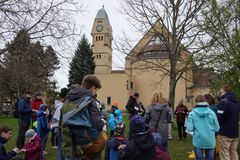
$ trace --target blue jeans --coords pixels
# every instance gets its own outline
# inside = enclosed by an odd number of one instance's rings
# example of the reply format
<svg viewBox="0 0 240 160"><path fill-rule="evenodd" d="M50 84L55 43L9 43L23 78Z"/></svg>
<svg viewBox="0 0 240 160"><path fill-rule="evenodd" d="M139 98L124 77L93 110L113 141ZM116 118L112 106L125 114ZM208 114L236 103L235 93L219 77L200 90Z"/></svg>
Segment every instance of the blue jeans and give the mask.
<svg viewBox="0 0 240 160"><path fill-rule="evenodd" d="M202 149L195 147L194 146L195 157L196 155L196 160L204 160L204 150L205 152L205 160L214 160L214 156L215 148L211 149Z"/></svg>

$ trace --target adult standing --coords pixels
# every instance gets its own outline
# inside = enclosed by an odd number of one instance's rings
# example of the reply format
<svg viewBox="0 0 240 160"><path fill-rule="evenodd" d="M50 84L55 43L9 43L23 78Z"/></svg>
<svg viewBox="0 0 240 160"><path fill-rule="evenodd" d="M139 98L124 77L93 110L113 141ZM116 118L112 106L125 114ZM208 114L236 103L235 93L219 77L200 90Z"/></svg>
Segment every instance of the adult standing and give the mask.
<svg viewBox="0 0 240 160"><path fill-rule="evenodd" d="M10 127L6 126L1 126L0 129L0 160L9 160L16 156L17 153L19 153L19 149L18 148L14 148L12 151L8 152L6 152L6 150L4 146L5 143L7 143L7 141L11 138L12 134L12 129Z"/></svg>
<svg viewBox="0 0 240 160"><path fill-rule="evenodd" d="M155 93L153 96L151 104L147 107L145 115L145 120L148 125L150 128L155 130L156 129L158 133L162 136L163 140L163 147L167 152L168 140L168 123L171 122L172 118L171 110L169 106L168 108L168 104L166 100L167 99L162 96L162 93Z"/></svg>
<svg viewBox="0 0 240 160"><path fill-rule="evenodd" d="M185 122L185 119L189 111L188 111L187 107L183 104L183 100L180 100L178 106L176 107L175 114L177 117L176 121L177 121L178 130L179 140L186 139L187 133L186 135L185 129L186 131L186 127L184 126Z"/></svg>
<svg viewBox="0 0 240 160"><path fill-rule="evenodd" d="M217 107L218 108L217 113L218 120L220 125L220 130L218 134L219 150L219 154L220 160L239 160L238 155L237 149L238 145L239 127L238 122L239 124L239 114L240 106L235 95L231 90L230 86L228 85L224 85L222 89L222 94L221 99Z"/></svg>
<svg viewBox="0 0 240 160"><path fill-rule="evenodd" d="M78 133L82 131L82 127L77 125L79 120L81 120L81 113L77 113L73 115L70 119L72 123L66 127L60 127L61 131L62 147L63 154L65 159L72 159L76 160L83 159L83 157L87 159L96 159L104 148L106 141L106 134L102 131L104 124L104 120L102 120L101 114L98 108L97 109L96 101L94 97L97 91L102 87L100 80L96 76L92 75L86 75L82 81L81 87L77 87L73 89L66 95L63 106L61 110L61 114L62 114L60 119L66 114L72 111L78 105L84 100L88 97L90 98L89 103L87 107L91 123L91 136L95 131L95 135L98 135L97 140L92 138L93 143L88 143L88 147L82 151L79 146L83 140L78 138L84 136ZM90 133L85 134L90 137ZM84 139L84 141L88 141L86 140Z"/></svg>
<svg viewBox="0 0 240 160"><path fill-rule="evenodd" d="M131 119L133 116L138 114L138 104L137 100L139 97L139 93L135 92L133 96L130 96L128 101L126 107L127 110L130 115L129 119Z"/></svg>
<svg viewBox="0 0 240 160"><path fill-rule="evenodd" d="M29 129L31 121L31 116L32 112L31 103L32 92L28 92L30 91L26 92L24 96L19 100L18 105L19 116L18 120L19 130L17 138L16 146L21 149L23 147L25 139L25 132Z"/></svg>
<svg viewBox="0 0 240 160"><path fill-rule="evenodd" d="M31 102L31 106L33 110L39 110L40 109L40 105L43 104L42 95L40 93L36 93L35 98L33 98ZM35 111L32 115L32 125L36 120L36 116Z"/></svg>
<svg viewBox="0 0 240 160"><path fill-rule="evenodd" d="M196 160L203 160L204 158L204 151L206 156L206 160L213 160L214 158L214 153L216 145L215 134L215 133L219 131L219 124L216 116L214 112L208 107L208 103L206 101L205 97L201 95L200 95L196 97L196 105L190 113L189 115L187 127L187 132L193 132L193 138L192 142L194 147L194 151L196 156Z"/></svg>

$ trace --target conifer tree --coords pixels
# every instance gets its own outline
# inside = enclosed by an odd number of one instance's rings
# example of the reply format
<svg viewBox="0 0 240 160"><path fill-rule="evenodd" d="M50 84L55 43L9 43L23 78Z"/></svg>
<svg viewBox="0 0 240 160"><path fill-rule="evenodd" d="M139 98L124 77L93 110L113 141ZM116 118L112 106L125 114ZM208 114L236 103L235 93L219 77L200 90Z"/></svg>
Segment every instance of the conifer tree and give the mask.
<svg viewBox="0 0 240 160"><path fill-rule="evenodd" d="M95 65L92 50L88 41L85 35L84 34L78 44L76 51L75 49L75 54L70 64L69 77L69 82L68 87L69 87L73 84L81 84L82 80L83 79L85 75L94 73Z"/></svg>

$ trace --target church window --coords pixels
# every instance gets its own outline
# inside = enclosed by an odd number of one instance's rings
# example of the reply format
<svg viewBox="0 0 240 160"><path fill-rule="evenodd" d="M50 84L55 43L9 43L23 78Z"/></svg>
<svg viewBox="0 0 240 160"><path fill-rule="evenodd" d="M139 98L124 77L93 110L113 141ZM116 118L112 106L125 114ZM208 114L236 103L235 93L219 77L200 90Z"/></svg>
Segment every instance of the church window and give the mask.
<svg viewBox="0 0 240 160"><path fill-rule="evenodd" d="M103 36L101 36L101 41L103 41Z"/></svg>
<svg viewBox="0 0 240 160"><path fill-rule="evenodd" d="M129 88L129 81L127 79L126 84L127 91Z"/></svg>
<svg viewBox="0 0 240 160"><path fill-rule="evenodd" d="M133 87L133 82L131 82L130 84L130 88L132 91Z"/></svg>
<svg viewBox="0 0 240 160"><path fill-rule="evenodd" d="M111 97L107 97L107 105L111 105Z"/></svg>
<svg viewBox="0 0 240 160"><path fill-rule="evenodd" d="M101 57L101 55L99 55L99 60Z"/></svg>
<svg viewBox="0 0 240 160"><path fill-rule="evenodd" d="M159 36L155 36L149 41L148 46L155 45L162 45L163 43Z"/></svg>
<svg viewBox="0 0 240 160"><path fill-rule="evenodd" d="M98 37L96 35L96 41L98 41Z"/></svg>

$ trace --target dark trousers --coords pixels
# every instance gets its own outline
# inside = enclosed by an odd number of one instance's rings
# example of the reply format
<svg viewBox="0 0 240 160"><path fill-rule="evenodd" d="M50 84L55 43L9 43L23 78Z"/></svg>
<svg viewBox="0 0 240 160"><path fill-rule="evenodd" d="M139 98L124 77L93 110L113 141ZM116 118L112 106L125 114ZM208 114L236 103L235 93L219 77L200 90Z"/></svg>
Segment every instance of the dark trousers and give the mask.
<svg viewBox="0 0 240 160"><path fill-rule="evenodd" d="M22 120L20 117L18 120L19 130L17 138L16 147L18 148L22 148L24 146L25 138L25 132L29 129L30 125L30 120L28 121Z"/></svg>
<svg viewBox="0 0 240 160"><path fill-rule="evenodd" d="M177 123L178 128L178 132L179 138L180 139L184 138L185 139L187 135L185 131L186 129L186 127L184 127L184 123Z"/></svg>
<svg viewBox="0 0 240 160"><path fill-rule="evenodd" d="M51 145L54 146L58 146L58 133L57 128L53 128L51 131Z"/></svg>

